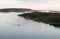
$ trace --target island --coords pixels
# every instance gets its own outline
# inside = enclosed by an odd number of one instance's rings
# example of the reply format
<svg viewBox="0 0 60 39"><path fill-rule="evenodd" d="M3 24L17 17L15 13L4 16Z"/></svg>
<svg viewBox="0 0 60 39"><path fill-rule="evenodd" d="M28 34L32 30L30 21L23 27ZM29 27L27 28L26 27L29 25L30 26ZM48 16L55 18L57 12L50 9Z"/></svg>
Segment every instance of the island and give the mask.
<svg viewBox="0 0 60 39"><path fill-rule="evenodd" d="M52 25L55 27L60 27L60 11L56 11L48 10L36 10L25 8L2 8L4 9L0 9L0 12L5 12L3 13L12 12L23 12L25 14L20 14L17 16L21 17L21 16L27 19L29 19L37 22L41 22Z"/></svg>
<svg viewBox="0 0 60 39"><path fill-rule="evenodd" d="M30 11L34 11L32 9L24 8L2 8L4 9L0 9L0 12L23 12Z"/></svg>
<svg viewBox="0 0 60 39"><path fill-rule="evenodd" d="M54 12L55 13L49 12L35 12L37 11L30 13L26 13L18 15L19 16L21 16L27 19L29 19L37 22L41 22L52 25L55 27L60 27L60 13Z"/></svg>

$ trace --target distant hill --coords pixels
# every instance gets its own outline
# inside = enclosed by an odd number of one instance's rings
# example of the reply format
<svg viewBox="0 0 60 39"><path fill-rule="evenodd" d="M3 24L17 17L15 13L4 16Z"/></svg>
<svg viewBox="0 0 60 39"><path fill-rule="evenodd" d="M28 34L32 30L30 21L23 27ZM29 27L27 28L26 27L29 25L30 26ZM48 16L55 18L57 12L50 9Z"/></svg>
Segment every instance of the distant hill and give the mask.
<svg viewBox="0 0 60 39"><path fill-rule="evenodd" d="M32 11L32 9L20 8L3 8L5 9L0 9L0 12L23 12L28 11Z"/></svg>
<svg viewBox="0 0 60 39"><path fill-rule="evenodd" d="M25 12L26 13L37 12L49 13L60 13L60 11L56 11L48 10L36 10L25 8L2 8L4 9L0 9L0 12Z"/></svg>

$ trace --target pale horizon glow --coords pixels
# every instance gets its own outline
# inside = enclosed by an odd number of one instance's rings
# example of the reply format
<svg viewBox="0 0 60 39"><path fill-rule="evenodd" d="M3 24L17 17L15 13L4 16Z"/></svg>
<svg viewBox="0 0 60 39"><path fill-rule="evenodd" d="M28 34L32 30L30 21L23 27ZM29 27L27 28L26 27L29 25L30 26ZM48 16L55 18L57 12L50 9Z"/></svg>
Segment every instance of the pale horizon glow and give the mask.
<svg viewBox="0 0 60 39"><path fill-rule="evenodd" d="M25 0L0 0L0 8L27 8L39 10L60 10L60 0L27 0L29 1ZM36 3L36 1L37 1L37 2Z"/></svg>

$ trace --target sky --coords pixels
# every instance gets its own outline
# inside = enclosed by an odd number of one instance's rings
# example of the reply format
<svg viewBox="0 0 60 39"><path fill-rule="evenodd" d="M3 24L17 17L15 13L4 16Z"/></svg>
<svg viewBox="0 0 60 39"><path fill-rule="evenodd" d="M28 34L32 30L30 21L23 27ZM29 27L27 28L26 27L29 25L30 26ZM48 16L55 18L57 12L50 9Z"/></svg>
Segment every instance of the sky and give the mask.
<svg viewBox="0 0 60 39"><path fill-rule="evenodd" d="M0 0L0 8L29 8L39 10L60 10L60 0Z"/></svg>

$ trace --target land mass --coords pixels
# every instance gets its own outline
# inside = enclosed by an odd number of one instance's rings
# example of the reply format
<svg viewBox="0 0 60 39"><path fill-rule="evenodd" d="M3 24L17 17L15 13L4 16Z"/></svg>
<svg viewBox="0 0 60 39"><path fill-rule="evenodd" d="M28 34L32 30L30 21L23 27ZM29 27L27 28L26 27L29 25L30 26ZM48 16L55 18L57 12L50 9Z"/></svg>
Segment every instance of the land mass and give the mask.
<svg viewBox="0 0 60 39"><path fill-rule="evenodd" d="M0 12L23 12L28 11L32 11L32 9L22 8L3 8L5 9L0 9Z"/></svg>
<svg viewBox="0 0 60 39"><path fill-rule="evenodd" d="M60 11L55 11L47 10L49 11L43 10L35 10L24 8L3 8L5 9L0 9L0 12L5 12L3 13L7 12L5 13L10 12L26 12L28 13L21 14L17 16L21 16L27 19L30 19L34 21L48 23L46 24L54 25L56 27L60 27ZM31 12L28 12L29 10Z"/></svg>
<svg viewBox="0 0 60 39"><path fill-rule="evenodd" d="M54 25L56 27L60 27L60 13L56 13L55 11L55 13L49 12L34 12L30 13L25 13L17 16L21 16L27 19L30 19L34 21L48 23L46 24Z"/></svg>

